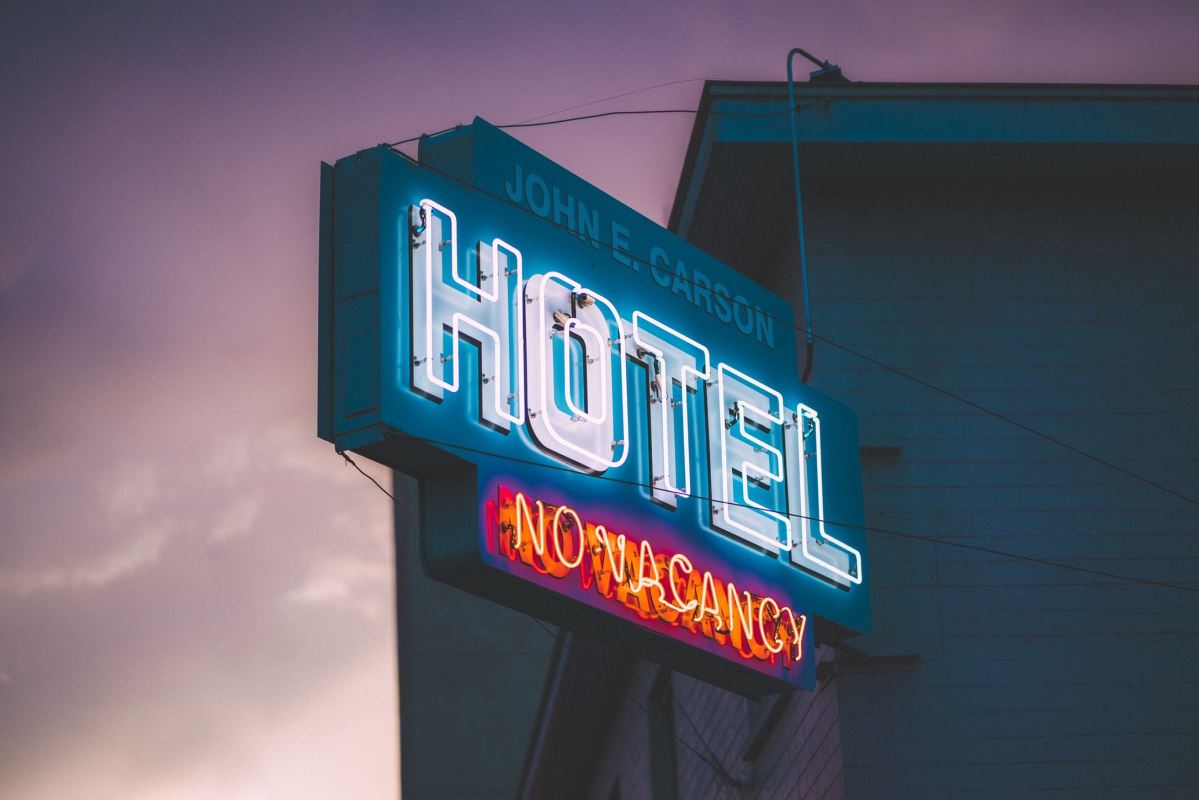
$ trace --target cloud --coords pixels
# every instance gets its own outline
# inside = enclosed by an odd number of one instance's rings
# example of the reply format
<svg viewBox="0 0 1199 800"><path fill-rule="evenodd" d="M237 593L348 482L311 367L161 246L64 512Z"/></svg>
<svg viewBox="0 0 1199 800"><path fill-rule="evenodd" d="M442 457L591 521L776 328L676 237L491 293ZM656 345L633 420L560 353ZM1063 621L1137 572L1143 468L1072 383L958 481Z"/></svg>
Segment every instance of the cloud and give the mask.
<svg viewBox="0 0 1199 800"><path fill-rule="evenodd" d="M222 514L211 529L209 535L209 541L213 543L219 543L248 534L259 516L263 505L264 496L262 492L255 493L238 497Z"/></svg>
<svg viewBox="0 0 1199 800"><path fill-rule="evenodd" d="M215 447L209 460L205 466L203 471L206 478L219 480L227 484L235 481L243 476L249 470L251 463L250 449L248 439L245 435L225 437Z"/></svg>
<svg viewBox="0 0 1199 800"><path fill-rule="evenodd" d="M362 509L357 507L353 512L339 511L332 514L329 520L330 534L340 541L361 540L368 542L376 554L390 554L392 543L392 520L390 515L376 513L374 508ZM386 509L391 503L379 491L363 480L359 488L363 489L370 488L366 495L376 501L377 505Z"/></svg>
<svg viewBox="0 0 1199 800"><path fill-rule="evenodd" d="M394 641L385 631L371 649L346 665L335 678L304 693L283 717L243 732L237 758L219 759L209 757L188 768L175 770L157 780L145 781L141 792L126 787L124 797L140 800L196 800L218 797L234 800L258 800L262 798L318 798L341 797L363 800L393 800L400 795L396 745L398 738L398 699L395 680ZM81 776L79 794L88 796L89 777Z"/></svg>
<svg viewBox="0 0 1199 800"><path fill-rule="evenodd" d="M124 465L100 480L97 487L103 506L114 519L132 519L145 514L158 498L159 490L156 467L149 463L132 465Z"/></svg>
<svg viewBox="0 0 1199 800"><path fill-rule="evenodd" d="M95 558L68 565L61 565L29 570L0 570L0 592L24 597L41 591L98 589L157 562L167 539L165 527L156 527L126 541L116 548Z"/></svg>
<svg viewBox="0 0 1199 800"><path fill-rule="evenodd" d="M287 603L309 606L326 606L351 610L368 618L374 618L379 612L377 585L381 581L391 580L392 566L389 561L380 560L376 561L353 558L324 558L313 562L302 584L286 594L285 599ZM366 588L366 592L358 592L359 587Z"/></svg>

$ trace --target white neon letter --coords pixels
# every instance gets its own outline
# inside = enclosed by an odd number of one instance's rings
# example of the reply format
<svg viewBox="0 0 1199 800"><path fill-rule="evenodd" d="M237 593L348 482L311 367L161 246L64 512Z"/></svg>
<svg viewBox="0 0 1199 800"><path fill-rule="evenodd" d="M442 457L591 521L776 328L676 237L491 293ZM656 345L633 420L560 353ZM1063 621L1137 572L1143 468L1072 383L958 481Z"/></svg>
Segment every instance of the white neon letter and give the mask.
<svg viewBox="0 0 1199 800"><path fill-rule="evenodd" d="M633 311L633 338L638 359L646 363L649 392L649 425L653 499L672 508L676 507L678 496L691 496L691 434L689 422L689 408L695 401L689 396L692 386L710 376L710 360L707 348L657 320L639 311Z"/></svg>
<svg viewBox="0 0 1199 800"><path fill-rule="evenodd" d="M624 326L611 302L562 274L553 272L531 278L525 292L532 311L524 320L528 346L528 405L530 429L539 446L595 474L622 465L628 456L628 397Z"/></svg>
<svg viewBox="0 0 1199 800"><path fill-rule="evenodd" d="M684 604L678 594L678 575L676 571L676 565L681 565L688 575L693 572L693 566L688 557L682 554L675 554L670 558L668 566L668 581L671 588L671 595L673 602L669 604L673 609L682 613L691 612L698 604L698 600L692 599Z"/></svg>
<svg viewBox="0 0 1199 800"><path fill-rule="evenodd" d="M778 510L785 507L784 480L784 457L780 447L784 442L782 397L777 391L720 362L717 368L716 390L709 393L708 412L709 442L719 442L719 450L711 457L712 523L714 527L758 545L777 550L789 550L791 545L791 527L787 516Z"/></svg>
<svg viewBox="0 0 1199 800"><path fill-rule="evenodd" d="M522 259L519 250L497 238L489 244L477 243L477 282L459 269L457 219L451 210L427 198L410 209L412 267L411 309L413 324L413 386L426 395L441 401L446 392L458 392L461 380L459 343L465 335L478 344L481 387L480 414L487 423L504 430L524 422L523 340L523 308L519 288L522 284Z"/></svg>
<svg viewBox="0 0 1199 800"><path fill-rule="evenodd" d="M827 532L824 517L823 474L820 419L816 410L800 402L793 416L794 434L787 439L789 508L799 517L799 541L792 547L791 558L793 563L824 576L842 585L862 583L863 569L860 552Z"/></svg>

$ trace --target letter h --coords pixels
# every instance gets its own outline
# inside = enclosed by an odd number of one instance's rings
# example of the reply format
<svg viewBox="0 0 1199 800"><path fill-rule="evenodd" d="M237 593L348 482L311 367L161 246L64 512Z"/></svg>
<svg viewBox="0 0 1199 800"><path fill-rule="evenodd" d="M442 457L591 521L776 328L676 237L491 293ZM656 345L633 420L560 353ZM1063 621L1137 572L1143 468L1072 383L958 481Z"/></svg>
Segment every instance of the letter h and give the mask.
<svg viewBox="0 0 1199 800"><path fill-rule="evenodd" d="M410 209L411 251L412 384L416 390L440 402L447 392L458 392L461 384L460 342L464 337L478 347L481 389L479 407L483 420L501 430L524 423L522 260L519 250L497 238L488 245L479 241L477 281L464 274L459 265L457 219L452 210L426 198Z"/></svg>

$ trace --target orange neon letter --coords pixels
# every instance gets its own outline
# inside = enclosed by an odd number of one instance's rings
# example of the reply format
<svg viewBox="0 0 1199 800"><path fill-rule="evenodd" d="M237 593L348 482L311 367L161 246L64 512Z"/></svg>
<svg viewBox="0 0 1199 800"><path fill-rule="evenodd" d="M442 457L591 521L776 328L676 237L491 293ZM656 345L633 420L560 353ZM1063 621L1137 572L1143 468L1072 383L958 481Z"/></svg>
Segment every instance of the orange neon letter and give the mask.
<svg viewBox="0 0 1199 800"><path fill-rule="evenodd" d="M582 523L577 512L567 506L563 505L556 510L553 517L553 533L552 540L557 562L568 570L576 568L581 564L585 551L585 545L582 528ZM569 515L574 521L566 528L575 532L571 535L572 547L577 551L573 562L568 562L564 556L562 550L563 529L562 520L563 515Z"/></svg>
<svg viewBox="0 0 1199 800"><path fill-rule="evenodd" d="M758 627L762 634L763 640L768 650L773 654L780 653L784 646L784 643L778 635L778 623L780 615L780 611L778 603L770 597L764 597L758 609ZM770 616L775 625L775 639L774 644L778 646L772 646L771 638L767 634L764 625L764 614L767 604L771 605L774 610Z"/></svg>
<svg viewBox="0 0 1199 800"><path fill-rule="evenodd" d="M803 656L803 648L802 644L803 634L806 628L807 619L806 615L796 615L789 606L782 606L780 613L785 613L789 619L789 634L793 641L794 648L793 657L796 662L802 661Z"/></svg>
<svg viewBox="0 0 1199 800"><path fill-rule="evenodd" d="M730 581L726 587L728 611L728 618L730 622L730 636L733 645L745 655L752 654L752 645L754 641L753 610L753 601L750 591L739 593L735 584Z"/></svg>

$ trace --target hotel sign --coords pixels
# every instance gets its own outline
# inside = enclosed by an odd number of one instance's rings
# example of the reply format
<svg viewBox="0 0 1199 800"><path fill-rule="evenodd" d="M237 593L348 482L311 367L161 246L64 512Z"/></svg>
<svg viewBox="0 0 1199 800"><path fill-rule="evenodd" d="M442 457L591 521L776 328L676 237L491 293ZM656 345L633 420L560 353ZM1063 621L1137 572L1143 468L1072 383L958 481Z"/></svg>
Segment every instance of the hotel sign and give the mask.
<svg viewBox="0 0 1199 800"><path fill-rule="evenodd" d="M421 555L431 576L538 617L616 642L654 660L734 690L753 692L814 685L814 631L831 637L868 628L856 418L851 411L798 381L792 311L781 299L481 120L420 144L419 164L380 146L324 167L322 182L319 435L337 445L421 478Z"/></svg>

